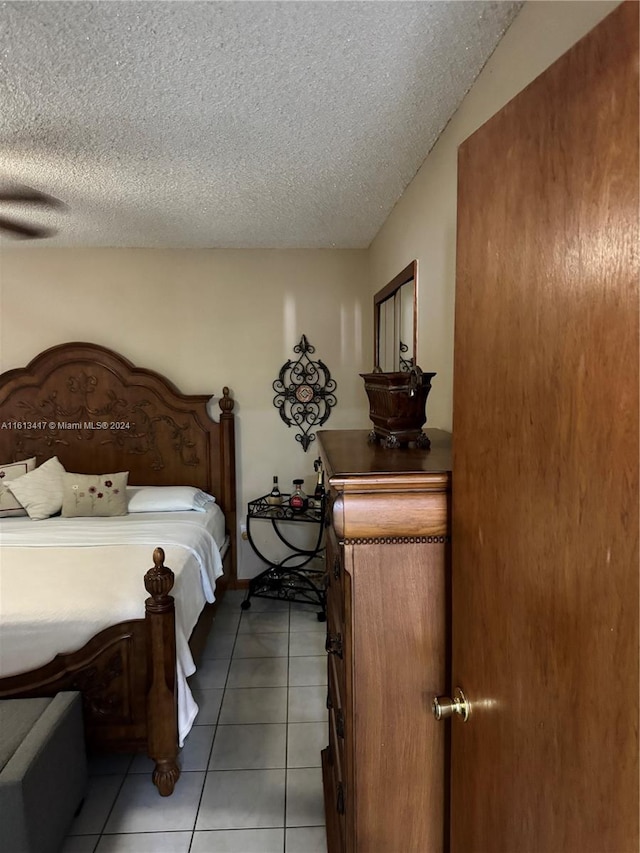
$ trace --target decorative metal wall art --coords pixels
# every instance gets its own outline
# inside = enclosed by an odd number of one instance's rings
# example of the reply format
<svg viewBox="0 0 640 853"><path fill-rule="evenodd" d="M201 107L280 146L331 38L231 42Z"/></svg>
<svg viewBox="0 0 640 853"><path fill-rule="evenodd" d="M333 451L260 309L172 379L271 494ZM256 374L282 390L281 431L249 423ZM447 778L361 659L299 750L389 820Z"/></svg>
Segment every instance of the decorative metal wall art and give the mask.
<svg viewBox="0 0 640 853"><path fill-rule="evenodd" d="M276 393L273 402L279 413L281 418L288 427L297 427L296 441L300 442L305 452L315 439L315 434L312 430L325 423L337 401L334 392L337 386L325 364L321 360L313 361L308 356L316 351L303 334L299 343L294 348L294 352L300 354L296 361L288 360L280 369L278 378L273 382L273 388Z"/></svg>

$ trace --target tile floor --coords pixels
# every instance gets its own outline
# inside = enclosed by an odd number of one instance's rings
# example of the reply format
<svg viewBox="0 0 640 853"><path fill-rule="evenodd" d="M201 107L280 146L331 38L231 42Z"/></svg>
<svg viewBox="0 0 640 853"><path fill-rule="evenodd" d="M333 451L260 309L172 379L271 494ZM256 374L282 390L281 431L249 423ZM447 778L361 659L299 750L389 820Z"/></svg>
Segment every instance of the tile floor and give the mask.
<svg viewBox="0 0 640 853"><path fill-rule="evenodd" d="M90 760L90 784L84 807L71 828L61 853L326 853L320 753L327 741L325 623L318 622L313 607L255 598L249 611L239 609L244 591L230 591L222 602L210 633L202 665L189 681L201 711L180 755L182 773L172 797L160 798L150 780L151 761L143 756L107 756Z"/></svg>

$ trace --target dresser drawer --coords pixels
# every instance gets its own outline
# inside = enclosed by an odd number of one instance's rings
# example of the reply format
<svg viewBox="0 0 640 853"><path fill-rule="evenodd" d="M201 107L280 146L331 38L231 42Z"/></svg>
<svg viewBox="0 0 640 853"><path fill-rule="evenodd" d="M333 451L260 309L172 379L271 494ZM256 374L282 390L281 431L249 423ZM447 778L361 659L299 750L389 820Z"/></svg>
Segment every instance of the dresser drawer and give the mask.
<svg viewBox="0 0 640 853"><path fill-rule="evenodd" d="M332 601L338 613L341 622L344 618L343 601L343 594L344 556L342 547L339 543L332 528L328 528L326 535L326 573L327 599Z"/></svg>
<svg viewBox="0 0 640 853"><path fill-rule="evenodd" d="M333 707L336 708L344 709L346 690L344 664L340 658L334 655L328 655L328 693Z"/></svg>
<svg viewBox="0 0 640 853"><path fill-rule="evenodd" d="M341 842L341 848L344 849L346 833L347 793L345 778L343 746L342 739L338 731L339 721L334 709L329 710L329 753L332 764L332 790L327 807L333 811L333 822L337 825Z"/></svg>
<svg viewBox="0 0 640 853"><path fill-rule="evenodd" d="M342 707L346 697L346 679L345 660L347 637L346 626L339 621L335 608L328 601L327 610L327 631L325 643L325 648L328 654L328 682L330 690L336 695L332 698L337 699Z"/></svg>
<svg viewBox="0 0 640 853"><path fill-rule="evenodd" d="M338 778L335 765L331 765L330 746L322 751L322 769L325 809L327 848L330 853L346 853L346 831L344 789L342 781Z"/></svg>
<svg viewBox="0 0 640 853"><path fill-rule="evenodd" d="M339 752L340 764L343 774L345 766L345 738L346 716L342 697L344 696L344 685L341 681L341 673L338 672L334 660L330 658L328 664L328 707L330 714L330 730L332 725L335 727L336 743Z"/></svg>
<svg viewBox="0 0 640 853"><path fill-rule="evenodd" d="M339 730L340 725L343 725L343 718L341 709L330 708L329 713L329 738L330 758L336 780L340 781L344 788L344 762L345 758L344 753L344 740Z"/></svg>

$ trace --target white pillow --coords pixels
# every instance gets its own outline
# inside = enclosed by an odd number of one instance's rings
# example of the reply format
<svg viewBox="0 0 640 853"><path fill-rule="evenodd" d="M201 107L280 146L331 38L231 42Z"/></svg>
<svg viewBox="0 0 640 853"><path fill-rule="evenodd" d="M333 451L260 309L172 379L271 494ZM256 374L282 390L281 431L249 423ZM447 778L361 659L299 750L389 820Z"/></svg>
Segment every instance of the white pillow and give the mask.
<svg viewBox="0 0 640 853"><path fill-rule="evenodd" d="M55 456L32 471L8 483L7 488L25 509L30 517L35 520L44 519L61 511L63 500L63 480L65 469Z"/></svg>
<svg viewBox="0 0 640 853"><path fill-rule="evenodd" d="M208 504L216 501L214 497L197 488L186 486L153 486L135 487L127 486L128 513L145 512L186 511L194 510L199 511L205 511Z"/></svg>
<svg viewBox="0 0 640 853"><path fill-rule="evenodd" d="M36 456L26 460L0 466L0 517L17 516L26 516L27 513L7 487L8 483L35 469L36 465Z"/></svg>

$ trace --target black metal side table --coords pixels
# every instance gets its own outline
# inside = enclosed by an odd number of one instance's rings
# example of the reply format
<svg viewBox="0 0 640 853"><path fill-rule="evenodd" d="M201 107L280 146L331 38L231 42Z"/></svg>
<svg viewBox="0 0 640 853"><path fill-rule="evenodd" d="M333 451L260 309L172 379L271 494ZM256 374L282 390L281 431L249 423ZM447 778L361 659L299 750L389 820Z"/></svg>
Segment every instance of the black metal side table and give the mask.
<svg viewBox="0 0 640 853"><path fill-rule="evenodd" d="M314 568L309 564L323 553L323 533L324 501L317 501L303 512L296 512L288 504L289 495L283 493L281 505L269 504L267 495L249 502L246 519L247 539L259 559L267 565L266 569L251 579L246 597L241 604L242 609L250 609L252 596L318 605L320 610L317 614L318 621L326 621L326 594L324 582L324 568ZM251 530L252 521L269 521L277 537L292 552L281 560L275 561L264 555L255 544ZM303 523L317 525L318 531L314 546L310 549L304 549L291 542L284 533L286 523Z"/></svg>

